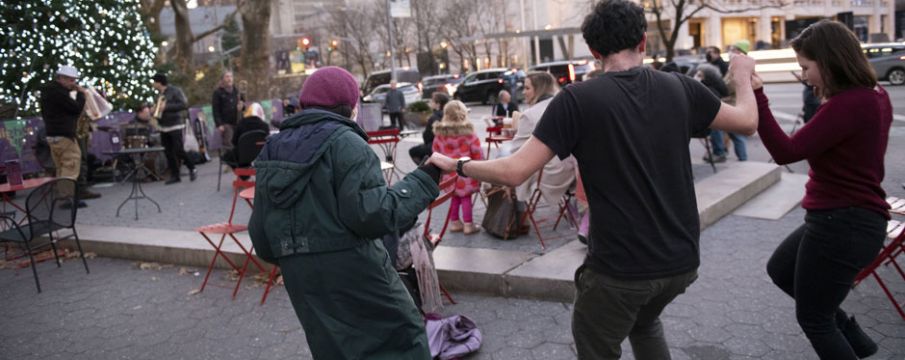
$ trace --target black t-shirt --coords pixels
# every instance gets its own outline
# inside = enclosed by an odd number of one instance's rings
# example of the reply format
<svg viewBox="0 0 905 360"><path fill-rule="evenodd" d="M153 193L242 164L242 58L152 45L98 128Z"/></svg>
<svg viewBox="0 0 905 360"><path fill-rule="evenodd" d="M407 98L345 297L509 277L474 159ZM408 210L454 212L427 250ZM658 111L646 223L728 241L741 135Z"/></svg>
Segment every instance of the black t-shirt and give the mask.
<svg viewBox="0 0 905 360"><path fill-rule="evenodd" d="M691 135L709 127L722 103L703 85L691 78L678 74L669 74L643 67L637 67L626 71L607 73L600 77L566 87L551 101L533 134L563 159L573 154L577 160L590 207L591 220L588 255L584 264L604 274L621 279L653 279L677 275L696 269L699 264L699 220L690 161L689 144Z"/></svg>

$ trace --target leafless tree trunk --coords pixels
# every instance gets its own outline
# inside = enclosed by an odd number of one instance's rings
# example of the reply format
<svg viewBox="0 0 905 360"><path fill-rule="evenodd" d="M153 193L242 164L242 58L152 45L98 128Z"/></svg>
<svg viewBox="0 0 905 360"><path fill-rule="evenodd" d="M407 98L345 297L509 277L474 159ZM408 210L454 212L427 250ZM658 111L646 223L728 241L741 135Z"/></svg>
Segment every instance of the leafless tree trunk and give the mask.
<svg viewBox="0 0 905 360"><path fill-rule="evenodd" d="M159 42L163 40L160 27L160 14L165 5L165 0L141 0L140 2L139 11L143 21L149 31L152 41L159 44ZM164 56L163 49L160 48L155 59L155 63L160 65L164 60Z"/></svg>
<svg viewBox="0 0 905 360"><path fill-rule="evenodd" d="M182 72L184 74L191 74L193 66L193 38L186 0L169 0L174 13L175 21L176 39L171 51L171 59Z"/></svg>
<svg viewBox="0 0 905 360"><path fill-rule="evenodd" d="M771 8L781 8L791 4L791 0L764 0L760 6L728 9L722 6L715 0L652 0L644 10L653 15L657 25L657 29L666 49L666 62L671 61L675 55L675 46L682 26L700 12L707 9L720 13L740 13ZM664 16L672 15L669 21L664 20Z"/></svg>
<svg viewBox="0 0 905 360"><path fill-rule="evenodd" d="M337 51L343 55L347 67L351 67L352 61L358 66L366 79L374 62L370 49L370 44L375 37L374 30L378 20L373 4L361 4L356 6L349 5L344 9L337 9L329 14L330 18L326 29L331 33L341 37Z"/></svg>
<svg viewBox="0 0 905 360"><path fill-rule="evenodd" d="M419 70L424 73L435 74L437 70L437 61L434 54L435 39L439 36L438 23L440 14L438 14L440 9L438 1L434 0L416 0L412 2L415 18L416 32L418 36L418 52L427 54L423 65L419 61Z"/></svg>
<svg viewBox="0 0 905 360"><path fill-rule="evenodd" d="M269 28L271 12L271 0L246 0L240 11L243 27L242 38L241 65L238 78L241 81L246 81L248 85L246 97L258 100L268 95L268 87L271 77L270 60L270 33Z"/></svg>
<svg viewBox="0 0 905 360"><path fill-rule="evenodd" d="M502 15L502 10L505 9L505 2L498 0L472 0L472 6L476 7L477 22L476 23L478 31L481 36L502 32L504 31L505 20ZM483 41L486 59L489 61L488 66L493 66L493 62L492 49L493 41L485 38ZM498 59L497 66L502 66ZM501 51L502 47L497 50Z"/></svg>
<svg viewBox="0 0 905 360"><path fill-rule="evenodd" d="M161 36L160 21L160 14L165 5L165 0L141 0L140 3L139 11L145 24L150 32L152 39L158 38Z"/></svg>
<svg viewBox="0 0 905 360"><path fill-rule="evenodd" d="M478 26L481 8L476 0L451 0L446 3L444 10L444 15L440 19L440 32L444 38L446 38L450 46L460 59L461 67L461 71L473 70L478 61L478 51L475 41L478 37L480 30ZM466 69L465 62L467 59L471 65L472 69Z"/></svg>

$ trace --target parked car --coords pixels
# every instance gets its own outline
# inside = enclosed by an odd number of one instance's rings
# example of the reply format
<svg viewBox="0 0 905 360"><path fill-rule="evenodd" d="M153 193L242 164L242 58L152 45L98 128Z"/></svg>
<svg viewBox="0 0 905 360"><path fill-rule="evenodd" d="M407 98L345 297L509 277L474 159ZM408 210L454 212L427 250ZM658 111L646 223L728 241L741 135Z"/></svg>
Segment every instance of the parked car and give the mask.
<svg viewBox="0 0 905 360"><path fill-rule="evenodd" d="M536 71L549 72L557 81L560 86L564 86L574 82L578 82L583 81L586 74L594 70L594 62L586 60L567 60L565 61L560 61L544 63L530 67L530 71Z"/></svg>
<svg viewBox="0 0 905 360"><path fill-rule="evenodd" d="M900 85L905 84L905 43L887 43L883 44L867 44L862 46L870 64L872 65L879 80L884 80L888 81L893 85Z"/></svg>
<svg viewBox="0 0 905 360"><path fill-rule="evenodd" d="M516 72L503 68L497 68L478 71L467 74L458 86L453 94L453 98L466 102L479 101L483 104L493 104L497 102L498 95L501 90L511 90L509 81L516 81L517 94L513 94L513 99L520 100L523 98L523 92L524 76Z"/></svg>
<svg viewBox="0 0 905 360"><path fill-rule="evenodd" d="M390 70L384 70L380 71L376 71L370 74L362 84L362 94L368 94L372 93L374 89L381 85L389 84L391 80ZM421 76L417 69L401 68L396 70L396 77L397 83L406 82L412 84L418 84L421 80Z"/></svg>
<svg viewBox="0 0 905 360"><path fill-rule="evenodd" d="M368 94L363 98L363 102L370 103L380 103L384 112L386 111L385 107L386 95L390 88L390 84L378 85L370 94ZM401 83L397 83L397 89L403 93L405 99L406 105L408 105L421 100L421 93L415 85L407 82L403 82Z"/></svg>
<svg viewBox="0 0 905 360"><path fill-rule="evenodd" d="M706 62L703 56L699 55L684 55L682 56L676 56L673 60L679 68L679 71L683 74L693 77L697 71L697 67L701 64Z"/></svg>
<svg viewBox="0 0 905 360"><path fill-rule="evenodd" d="M435 91L444 91L448 94L453 94L458 86L464 78L458 74L452 75L446 74L448 75L439 75L422 78L422 94L423 98L430 98Z"/></svg>

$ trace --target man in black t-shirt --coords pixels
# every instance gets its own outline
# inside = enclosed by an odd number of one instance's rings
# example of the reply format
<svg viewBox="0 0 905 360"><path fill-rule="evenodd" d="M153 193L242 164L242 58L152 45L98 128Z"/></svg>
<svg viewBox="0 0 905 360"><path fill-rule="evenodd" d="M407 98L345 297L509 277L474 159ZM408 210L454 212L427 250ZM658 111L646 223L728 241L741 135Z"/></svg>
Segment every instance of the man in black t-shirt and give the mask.
<svg viewBox="0 0 905 360"><path fill-rule="evenodd" d="M642 7L624 0L600 2L584 20L582 31L593 55L603 63L604 75L564 88L551 102L529 141L510 157L487 161L456 160L435 153L429 161L443 169L483 181L514 186L541 168L555 155L563 159L573 154L578 162L592 213L587 257L576 273L576 296L572 327L579 359L615 359L621 356L621 342L629 336L636 359L669 359L669 354L659 317L663 309L696 279L699 262L699 221L689 153L690 136L708 127L753 135L757 125L757 110L750 81L755 61L744 55L732 57L730 70L739 81L735 84L738 97L736 106L722 103L704 86L690 77L656 71L642 66L646 42L646 22Z"/></svg>

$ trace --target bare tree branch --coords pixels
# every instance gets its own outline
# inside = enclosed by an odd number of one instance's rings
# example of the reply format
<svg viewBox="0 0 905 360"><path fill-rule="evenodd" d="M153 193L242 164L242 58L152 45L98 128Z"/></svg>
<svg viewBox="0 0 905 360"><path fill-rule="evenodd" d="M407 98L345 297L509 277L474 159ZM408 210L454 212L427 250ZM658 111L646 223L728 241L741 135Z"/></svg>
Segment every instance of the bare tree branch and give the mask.
<svg viewBox="0 0 905 360"><path fill-rule="evenodd" d="M750 6L728 9L716 4L716 0L668 0L672 10L671 22L666 24L663 20L664 14L671 12L663 5L665 0L651 0L650 4L646 6L645 11L655 17L656 23L658 33L666 48L666 60L671 61L675 54L675 45L678 39L679 31L683 25L703 10L708 10L720 13L732 14L733 13L742 13L777 8L782 8L790 4L792 0L770 0L766 3L755 6Z"/></svg>
<svg viewBox="0 0 905 360"><path fill-rule="evenodd" d="M245 2L243 1L238 2L234 11L224 17L224 21L219 25L200 34L194 36L192 41L196 42L223 29L229 21L229 19L233 18L238 14L242 7Z"/></svg>

